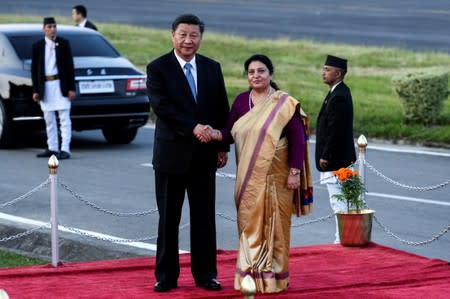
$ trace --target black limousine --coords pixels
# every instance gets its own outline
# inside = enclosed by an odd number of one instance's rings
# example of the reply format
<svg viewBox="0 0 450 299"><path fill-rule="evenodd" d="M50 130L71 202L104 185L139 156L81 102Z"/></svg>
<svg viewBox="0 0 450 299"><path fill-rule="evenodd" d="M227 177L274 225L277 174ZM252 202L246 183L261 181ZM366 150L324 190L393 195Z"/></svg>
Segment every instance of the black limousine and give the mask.
<svg viewBox="0 0 450 299"><path fill-rule="evenodd" d="M73 130L80 131L84 130L101 129L106 140L111 143L125 144L133 141L139 128L148 122L150 106L146 92L146 75L120 54L106 39L103 35L93 30L72 26L58 25L58 36L69 39L74 57L76 90L76 99L72 102L71 117ZM45 125L39 105L33 102L32 98L31 63L31 49L34 42L43 37L42 25L30 24L11 24L9 25L0 25L0 146L11 146L16 142L20 132L44 129Z"/></svg>

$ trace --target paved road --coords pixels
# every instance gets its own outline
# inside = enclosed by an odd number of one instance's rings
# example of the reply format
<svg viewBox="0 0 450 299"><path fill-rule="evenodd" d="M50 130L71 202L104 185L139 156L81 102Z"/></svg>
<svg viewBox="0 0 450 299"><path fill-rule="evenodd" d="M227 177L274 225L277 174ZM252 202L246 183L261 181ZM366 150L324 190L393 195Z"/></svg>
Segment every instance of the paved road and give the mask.
<svg viewBox="0 0 450 299"><path fill-rule="evenodd" d="M308 38L325 41L380 45L394 45L421 50L439 50L448 52L450 48L450 39L446 38L450 27L450 1L397 1L379 0L375 5L348 0L340 1L338 7L333 0L289 1L149 1L137 0L117 1L91 0L88 5L93 20L119 22L164 28L169 28L174 15L185 12L193 12L202 16L211 30L257 37L275 37ZM99 132L75 133L73 145L74 159L61 162L60 176L66 183L85 198L111 210L124 211L147 210L155 207L152 169L146 165L151 162L151 153L153 133L152 129L142 129L134 143L128 146L107 146ZM368 190L377 196L368 196L368 204L376 210L380 220L405 239L418 240L428 239L450 222L449 187L434 192L418 193L393 186L370 174L368 178ZM118 218L102 214L85 206L68 194L60 190L61 223L79 228L127 238L155 235L157 219L156 215L137 218ZM435 156L368 150L368 161L393 178L412 185L425 185L434 184L450 178L450 156ZM46 161L34 158L38 147L44 147L41 138L26 143L23 148L15 150L0 150L0 202L4 202L22 194L47 178ZM2 0L2 13L20 13L44 15L70 15L71 4L62 1L36 0ZM427 256L450 260L450 237L447 233L441 240L424 247L408 247L389 237L376 225L372 236L375 242ZM48 189L39 192L30 199L0 211L4 213L46 222L49 218ZM333 242L333 221L292 229L292 241L294 246ZM235 216L232 196L233 184L231 180L218 178L217 211ZM219 248L234 249L237 243L235 223L217 217ZM303 221L330 214L326 190L320 186L316 186L316 201L314 214ZM182 249L189 249L188 229L183 229L179 237ZM233 161L224 171L234 173ZM181 223L188 223L187 212Z"/></svg>
<svg viewBox="0 0 450 299"><path fill-rule="evenodd" d="M170 23L177 14L191 12L199 15L204 19L209 30L253 37L287 37L295 39L308 39L330 42L401 47L418 50L450 51L450 40L447 35L450 27L450 2L445 0L424 1L420 0L401 0L395 1L387 0L369 1L347 0L340 1L328 0L282 0L278 1L262 0L217 0L213 1L195 0L186 1L180 0L159 1L155 0L130 0L124 1L92 0L87 3L91 20L126 23L161 28L170 28ZM72 2L45 0L2 0L1 13L35 14L44 16L49 14L70 16Z"/></svg>
<svg viewBox="0 0 450 299"><path fill-rule="evenodd" d="M73 143L73 159L61 162L59 177L84 198L110 210L123 212L148 210L156 207L152 169L146 165L151 162L153 138L153 129L145 128L140 130L135 142L127 146L114 146L106 144L99 131L75 133ZM405 190L386 183L370 173L368 177L368 188L371 193L379 193L378 196L368 196L368 203L382 222L405 239L416 241L427 239L450 223L450 186L437 191L419 193ZM127 238L134 238L155 235L157 226L157 215L131 218L121 218L109 216L87 207L60 188L60 219L62 224L110 235ZM369 149L367 159L385 174L402 182L413 185L432 185L450 178L450 151L444 151L442 156L421 155L412 153L394 153ZM47 159L36 159L35 155L44 145L44 138L35 138L16 150L0 150L0 160L2 164L0 175L0 202L5 202L24 193L47 178ZM450 233L438 241L423 247L412 247L404 245L386 235L376 224L373 231L373 240L377 243L405 250L430 257L450 260ZM0 210L3 213L45 222L49 221L49 192L47 188L39 192L29 199L7 208ZM334 224L331 220L321 223L292 229L292 242L294 246L329 243L333 242ZM217 211L235 217L233 198L233 180L218 177ZM225 249L235 249L237 243L236 224L217 216L218 236L218 247ZM293 222L311 220L331 213L327 198L327 192L321 185L315 185L315 212L310 216ZM181 230L180 237L181 249L189 250L189 228ZM236 171L232 160L223 171L230 173ZM186 209L181 224L188 223L188 214ZM86 242L93 242L88 238L81 238ZM435 203L427 202L422 199L436 201ZM130 247L130 252L137 249ZM310 150L314 150L313 143Z"/></svg>

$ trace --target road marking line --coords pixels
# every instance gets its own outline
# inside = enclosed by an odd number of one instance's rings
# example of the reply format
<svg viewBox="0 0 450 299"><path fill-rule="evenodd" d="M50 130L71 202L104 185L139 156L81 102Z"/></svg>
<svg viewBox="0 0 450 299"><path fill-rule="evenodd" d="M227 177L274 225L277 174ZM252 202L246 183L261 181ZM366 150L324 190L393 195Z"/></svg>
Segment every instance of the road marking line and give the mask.
<svg viewBox="0 0 450 299"><path fill-rule="evenodd" d="M394 199L406 201L416 202L429 204L433 204L445 206L450 206L450 202L439 201L426 199L403 196L388 194L372 192L368 192L367 195L370 196L385 198L389 198ZM221 172L217 172L219 173L216 173L216 177L232 178L236 178L235 174ZM152 163L144 163L140 165L144 167L148 167L152 168L153 167ZM326 189L325 187L321 188L317 185L316 189Z"/></svg>
<svg viewBox="0 0 450 299"><path fill-rule="evenodd" d="M46 224L45 222L17 216L3 213L0 213L0 219L3 219L9 221L38 227ZM113 243L118 244L152 251L156 251L157 247L156 244L141 242L132 242L128 243ZM101 238L115 239L120 240L126 240L122 238L93 231L75 228L80 231L87 234ZM73 234L79 236L79 235L65 228L60 226L59 231ZM179 253L188 253L188 251L180 250L179 249Z"/></svg>
<svg viewBox="0 0 450 299"><path fill-rule="evenodd" d="M235 174L220 172L216 172L216 177L226 178L235 179L236 179L236 175ZM146 167L153 168L153 167L152 163L142 163L141 166Z"/></svg>
<svg viewBox="0 0 450 299"><path fill-rule="evenodd" d="M396 148L384 146L374 145L370 145L370 143L367 147L368 150L382 151L385 152L402 153L411 154L426 155L433 156L446 157L450 157L450 153L439 152L428 150L424 150L404 149ZM317 142L314 140L310 140L310 144L311 143L315 144Z"/></svg>
<svg viewBox="0 0 450 299"><path fill-rule="evenodd" d="M0 213L0 218L6 220L14 222L18 222L24 224L34 226L42 226L46 224L47 223L43 222L26 218L21 217L3 213Z"/></svg>
<svg viewBox="0 0 450 299"><path fill-rule="evenodd" d="M450 157L450 153L437 152L431 151L417 150L407 149L387 148L388 147L374 146L368 145L368 150L373 150L389 152L398 153L405 153L423 155L435 156L446 157Z"/></svg>
<svg viewBox="0 0 450 299"><path fill-rule="evenodd" d="M432 151L430 150L423 150L405 149L395 148L386 146L374 145L369 144L367 148L369 150L398 153L405 153L423 155L435 156L444 157L450 157L450 153ZM155 130L155 124L149 123L147 123L143 128ZM311 139L308 141L313 144L315 144L317 140Z"/></svg>
<svg viewBox="0 0 450 299"><path fill-rule="evenodd" d="M385 198L395 199L405 201L417 202L422 203L439 205L446 206L450 206L450 202L439 201L426 199L410 197L406 196L402 196L387 194L372 192L368 192L367 195L376 197Z"/></svg>

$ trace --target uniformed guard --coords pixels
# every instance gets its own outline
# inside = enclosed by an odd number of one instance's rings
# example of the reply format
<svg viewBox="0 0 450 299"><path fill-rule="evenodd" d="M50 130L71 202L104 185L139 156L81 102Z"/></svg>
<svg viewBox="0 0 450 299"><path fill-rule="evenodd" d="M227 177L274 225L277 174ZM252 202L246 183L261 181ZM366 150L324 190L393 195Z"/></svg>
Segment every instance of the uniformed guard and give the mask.
<svg viewBox="0 0 450 299"><path fill-rule="evenodd" d="M56 20L52 17L46 17L43 21L43 30L45 37L33 44L32 51L32 65L31 69L32 75L33 93L32 97L35 102L39 103L44 115L46 125L47 141L48 148L43 152L38 154L37 157L49 157L54 154L60 159L66 159L70 158L70 147L72 126L70 117L71 101L75 99L75 90L74 67L73 59L69 41L56 36L57 32ZM59 148L58 129L58 124L56 114L58 114L62 139L61 148Z"/></svg>

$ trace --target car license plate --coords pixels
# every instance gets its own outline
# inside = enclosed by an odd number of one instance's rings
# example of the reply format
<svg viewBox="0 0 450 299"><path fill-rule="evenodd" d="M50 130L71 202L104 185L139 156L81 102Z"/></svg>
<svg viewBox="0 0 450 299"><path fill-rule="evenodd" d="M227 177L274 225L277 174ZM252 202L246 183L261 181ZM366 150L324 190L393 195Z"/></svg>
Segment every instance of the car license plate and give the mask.
<svg viewBox="0 0 450 299"><path fill-rule="evenodd" d="M114 84L113 80L96 80L92 81L80 81L79 84L79 90L80 94L85 94L104 93L112 93L115 91L114 88Z"/></svg>

